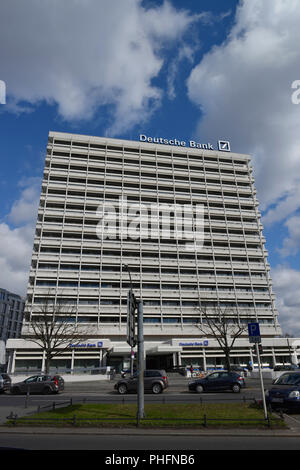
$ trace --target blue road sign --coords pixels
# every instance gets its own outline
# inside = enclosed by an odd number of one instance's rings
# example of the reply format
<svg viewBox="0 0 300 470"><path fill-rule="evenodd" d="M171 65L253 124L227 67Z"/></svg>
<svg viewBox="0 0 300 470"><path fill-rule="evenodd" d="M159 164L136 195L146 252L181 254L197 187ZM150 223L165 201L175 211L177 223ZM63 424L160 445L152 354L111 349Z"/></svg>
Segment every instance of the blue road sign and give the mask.
<svg viewBox="0 0 300 470"><path fill-rule="evenodd" d="M258 322L253 322L255 323L248 323L248 327L249 341L252 342L257 343L261 342L261 340L259 324Z"/></svg>

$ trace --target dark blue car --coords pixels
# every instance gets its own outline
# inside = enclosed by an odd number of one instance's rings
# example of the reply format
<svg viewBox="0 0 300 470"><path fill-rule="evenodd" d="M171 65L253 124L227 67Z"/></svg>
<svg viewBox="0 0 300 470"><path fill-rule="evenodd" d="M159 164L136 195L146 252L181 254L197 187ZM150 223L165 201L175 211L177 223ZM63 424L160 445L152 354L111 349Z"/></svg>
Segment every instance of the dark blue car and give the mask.
<svg viewBox="0 0 300 470"><path fill-rule="evenodd" d="M240 392L241 388L245 387L245 381L243 377L239 374L235 372L220 371L218 372L214 372L201 379L196 379L190 382L188 386L189 391L194 391L198 393L206 392L211 391L219 391L230 390L235 393Z"/></svg>
<svg viewBox="0 0 300 470"><path fill-rule="evenodd" d="M271 388L265 392L266 402L269 405L273 408L283 408L298 410L300 411L300 371L298 372L290 372L282 374L281 376L274 380Z"/></svg>

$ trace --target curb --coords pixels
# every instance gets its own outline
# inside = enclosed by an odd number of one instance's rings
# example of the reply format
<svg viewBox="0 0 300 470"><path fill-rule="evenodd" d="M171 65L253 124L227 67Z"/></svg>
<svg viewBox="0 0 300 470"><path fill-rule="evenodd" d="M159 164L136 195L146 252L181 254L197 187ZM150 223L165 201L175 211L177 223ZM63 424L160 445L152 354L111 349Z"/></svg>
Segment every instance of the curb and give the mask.
<svg viewBox="0 0 300 470"><path fill-rule="evenodd" d="M154 429L142 429L124 428L120 429L106 428L66 428L62 429L42 427L31 428L25 427L8 427L0 426L0 434L26 434L67 435L65 434L74 435L84 435L88 434L97 435L112 435L116 436L120 435L137 435L150 436L154 435L167 436L173 435L180 436L207 436L246 437L300 437L300 430L294 431L290 429L285 431L281 430L267 430L263 431L255 429L249 430L232 429L228 430L194 430L166 429L162 430Z"/></svg>

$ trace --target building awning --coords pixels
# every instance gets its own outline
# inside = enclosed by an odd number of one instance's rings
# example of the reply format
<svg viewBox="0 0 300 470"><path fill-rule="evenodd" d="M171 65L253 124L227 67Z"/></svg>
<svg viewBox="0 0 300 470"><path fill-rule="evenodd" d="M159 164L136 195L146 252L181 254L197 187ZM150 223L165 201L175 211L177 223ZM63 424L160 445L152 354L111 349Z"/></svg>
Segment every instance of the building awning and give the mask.
<svg viewBox="0 0 300 470"><path fill-rule="evenodd" d="M146 353L161 354L170 354L178 352L182 352L182 347L178 346L166 345L158 345L156 346L146 350Z"/></svg>

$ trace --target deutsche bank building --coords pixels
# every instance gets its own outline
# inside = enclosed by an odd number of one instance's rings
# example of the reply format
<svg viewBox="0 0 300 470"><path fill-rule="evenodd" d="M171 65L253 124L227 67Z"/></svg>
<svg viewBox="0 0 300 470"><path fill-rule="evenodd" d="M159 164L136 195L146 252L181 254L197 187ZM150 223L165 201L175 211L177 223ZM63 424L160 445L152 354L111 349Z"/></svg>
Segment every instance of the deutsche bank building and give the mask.
<svg viewBox="0 0 300 470"><path fill-rule="evenodd" d="M79 341L72 340L69 346L52 361L56 370L93 369L110 365L118 371L129 366L132 352L127 340L127 296L130 288L143 305L145 367L170 370L175 367L191 365L206 369L224 366L224 355L214 335L203 329L208 316L215 317L220 310L228 312L228 322L246 327L234 344L231 357L233 363L245 365L256 361L248 335L247 323L259 322L263 349L262 362L265 367L297 360L297 342L283 338L278 318L253 175L250 156L232 152L229 141L201 142L141 134L136 141L53 132L49 132L45 163L27 291L26 312L21 338L7 340L10 373L34 369L43 370L45 358L42 349L31 340L34 334L31 326L45 302L52 304L58 322L67 319L78 329ZM56 310L56 305L65 307Z"/></svg>

